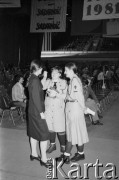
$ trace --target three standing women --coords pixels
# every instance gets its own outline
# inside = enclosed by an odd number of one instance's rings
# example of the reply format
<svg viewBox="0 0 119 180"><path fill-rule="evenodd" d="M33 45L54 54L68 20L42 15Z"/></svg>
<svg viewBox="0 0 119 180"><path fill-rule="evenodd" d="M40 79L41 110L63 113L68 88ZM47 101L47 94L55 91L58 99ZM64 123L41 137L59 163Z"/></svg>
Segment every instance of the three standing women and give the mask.
<svg viewBox="0 0 119 180"><path fill-rule="evenodd" d="M29 125L28 134L30 138L31 146L32 151L30 156L31 160L40 160L42 166L48 167L47 157L46 155L47 141L49 138L49 130L50 132L50 146L47 152L50 153L56 149L55 139L56 137L56 133L58 133L59 140L60 142L61 150L64 154L60 156L57 160L59 161L63 159L64 162L68 164L70 161L75 162L85 158L84 151L84 143L88 143L88 135L84 115L86 109L85 104L82 85L81 81L76 74L77 68L74 63L70 63L65 66L65 71L66 77L70 79L69 87L67 92L67 84L65 80L61 79L61 75L62 71L59 67L54 67L51 74L52 78L46 81L47 75L43 77L42 84L39 80L38 76L42 71L42 66L36 61L31 61L31 72L32 74L30 78L28 87L29 91L29 107L28 111L29 119ZM71 151L73 145L77 145L77 153L70 159ZM38 141L40 141L41 153L41 160L37 153L36 148ZM43 92L42 88L47 91L45 101L45 106L44 108ZM64 120L66 115L66 121ZM64 105L66 101L66 106ZM65 142L67 138L67 143ZM42 86L43 83L43 88ZM45 110L45 115L44 113ZM66 122L66 127L65 125ZM66 130L66 135L65 133Z"/></svg>

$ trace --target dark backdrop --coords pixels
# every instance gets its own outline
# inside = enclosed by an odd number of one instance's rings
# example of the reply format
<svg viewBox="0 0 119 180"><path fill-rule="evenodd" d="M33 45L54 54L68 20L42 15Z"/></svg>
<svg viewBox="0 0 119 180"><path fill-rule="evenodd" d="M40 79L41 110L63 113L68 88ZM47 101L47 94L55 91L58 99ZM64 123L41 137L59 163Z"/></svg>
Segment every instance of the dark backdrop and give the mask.
<svg viewBox="0 0 119 180"><path fill-rule="evenodd" d="M43 34L41 33L30 33L30 8L31 10L30 4L30 0L22 0L21 3L21 8L16 8L0 9L0 62L1 60L4 64L11 63L17 65L19 60L19 47L20 49L20 66L27 64L34 58L36 58L40 57L42 45Z"/></svg>
<svg viewBox="0 0 119 180"><path fill-rule="evenodd" d="M91 33L102 33L103 31L103 21L101 20L84 21L82 21L83 13L83 8L84 0L72 0L72 17L71 30L71 34L73 35L77 35Z"/></svg>

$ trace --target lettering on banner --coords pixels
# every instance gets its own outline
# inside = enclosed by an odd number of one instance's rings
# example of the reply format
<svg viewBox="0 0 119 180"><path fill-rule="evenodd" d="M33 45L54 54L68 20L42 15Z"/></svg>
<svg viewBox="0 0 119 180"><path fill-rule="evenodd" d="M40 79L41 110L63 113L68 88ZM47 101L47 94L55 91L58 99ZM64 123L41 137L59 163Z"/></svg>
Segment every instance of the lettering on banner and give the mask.
<svg viewBox="0 0 119 180"><path fill-rule="evenodd" d="M83 16L83 20L91 20L100 19L104 19L119 18L119 0L114 0L116 1L110 0L111 1L107 0L109 1L105 0L106 1L98 0L84 0L84 7Z"/></svg>
<svg viewBox="0 0 119 180"><path fill-rule="evenodd" d="M59 24L60 26L60 21L59 21L55 23L54 22L52 23L37 23L36 28L36 30L43 29L41 30L48 29L60 29L60 28Z"/></svg>
<svg viewBox="0 0 119 180"><path fill-rule="evenodd" d="M53 1L47 0L38 0L36 1L32 0L32 9L31 22L30 31L33 32L64 32L66 27L66 14L67 0L51 0Z"/></svg>
<svg viewBox="0 0 119 180"><path fill-rule="evenodd" d="M38 11L36 15L39 16L53 15L60 14L61 12L61 7L56 8L58 9L37 9L37 11Z"/></svg>

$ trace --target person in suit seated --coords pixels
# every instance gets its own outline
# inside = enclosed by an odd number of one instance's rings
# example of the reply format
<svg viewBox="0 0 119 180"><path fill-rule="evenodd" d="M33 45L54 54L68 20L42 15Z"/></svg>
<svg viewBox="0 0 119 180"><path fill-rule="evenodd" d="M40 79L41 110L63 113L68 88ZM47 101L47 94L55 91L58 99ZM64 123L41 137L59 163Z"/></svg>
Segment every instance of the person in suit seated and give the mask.
<svg viewBox="0 0 119 180"><path fill-rule="evenodd" d="M99 121L99 120L101 116L100 114L99 116L100 108L100 104L95 94L90 85L88 85L88 80L86 78L82 78L83 89L84 91L85 103L86 107L87 107L96 113L94 114L96 115L92 116L94 126L95 125L102 125L104 124Z"/></svg>
<svg viewBox="0 0 119 180"><path fill-rule="evenodd" d="M16 76L16 83L12 88L12 96L13 104L16 106L22 107L24 110L26 107L26 97L24 93L23 80L24 82L23 76L19 74L19 75Z"/></svg>

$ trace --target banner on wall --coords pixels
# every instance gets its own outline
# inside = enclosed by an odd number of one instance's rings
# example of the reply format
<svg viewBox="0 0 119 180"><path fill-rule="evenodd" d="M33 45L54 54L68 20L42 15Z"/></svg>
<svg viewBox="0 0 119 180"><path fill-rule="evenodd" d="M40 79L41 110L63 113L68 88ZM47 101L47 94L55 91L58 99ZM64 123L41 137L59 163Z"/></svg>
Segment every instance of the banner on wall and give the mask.
<svg viewBox="0 0 119 180"><path fill-rule="evenodd" d="M65 32L66 26L66 16L67 4L67 0L32 0L31 15L31 19L30 32Z"/></svg>
<svg viewBox="0 0 119 180"><path fill-rule="evenodd" d="M15 8L20 7L21 7L21 5L20 0L0 0L0 8L10 8L17 7Z"/></svg>
<svg viewBox="0 0 119 180"><path fill-rule="evenodd" d="M119 18L119 0L84 0L83 13L83 20L91 20L106 19L112 19Z"/></svg>

